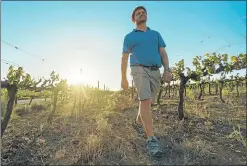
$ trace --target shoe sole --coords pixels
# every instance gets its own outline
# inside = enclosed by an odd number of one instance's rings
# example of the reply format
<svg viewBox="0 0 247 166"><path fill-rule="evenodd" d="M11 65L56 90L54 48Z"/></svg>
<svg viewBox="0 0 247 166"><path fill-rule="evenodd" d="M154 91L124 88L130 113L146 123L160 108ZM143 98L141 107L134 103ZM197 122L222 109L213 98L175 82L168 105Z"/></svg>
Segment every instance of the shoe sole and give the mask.
<svg viewBox="0 0 247 166"><path fill-rule="evenodd" d="M157 152L156 154L152 155L153 157L158 158L162 158L163 154L163 152Z"/></svg>
<svg viewBox="0 0 247 166"><path fill-rule="evenodd" d="M168 149L163 150L165 151L160 151L158 152L154 155L152 155L156 158L161 158L167 156L168 156L169 152Z"/></svg>

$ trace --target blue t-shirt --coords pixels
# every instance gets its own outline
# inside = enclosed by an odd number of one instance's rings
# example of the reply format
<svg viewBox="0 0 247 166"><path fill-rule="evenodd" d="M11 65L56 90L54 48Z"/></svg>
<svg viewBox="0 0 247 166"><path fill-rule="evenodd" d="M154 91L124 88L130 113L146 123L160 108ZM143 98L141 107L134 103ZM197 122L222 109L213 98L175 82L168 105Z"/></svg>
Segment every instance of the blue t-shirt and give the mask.
<svg viewBox="0 0 247 166"><path fill-rule="evenodd" d="M159 52L159 48L162 47L166 47L166 45L164 41L159 32L152 30L148 27L146 32L139 30L134 29L134 30L126 35L124 39L123 46L123 53L129 53L130 55L130 66L139 64L147 66L152 66L156 65L159 67L163 66L162 65L161 60L161 56Z"/></svg>

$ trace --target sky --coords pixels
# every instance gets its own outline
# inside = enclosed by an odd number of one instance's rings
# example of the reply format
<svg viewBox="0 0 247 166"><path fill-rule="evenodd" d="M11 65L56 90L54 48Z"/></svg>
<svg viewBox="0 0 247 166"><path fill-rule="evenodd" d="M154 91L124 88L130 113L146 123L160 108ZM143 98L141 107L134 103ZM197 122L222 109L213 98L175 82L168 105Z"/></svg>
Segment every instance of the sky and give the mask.
<svg viewBox="0 0 247 166"><path fill-rule="evenodd" d="M121 89L121 61L123 41L125 35L132 31L135 27L130 18L132 10L137 6L142 5L147 8L148 16L148 20L147 24L150 28L159 32L162 36L167 46L166 49L171 67L177 62L183 58L185 59L185 65L191 67L192 58L196 56L202 56L206 53L216 51L233 55L240 53L246 53L246 19L246 2L218 1L219 2L201 1L187 1L183 2L175 1L161 1L155 2L143 1L126 1L90 2L76 1L72 2L66 1L55 1L51 2L47 1L14 1L10 2L4 1L1 4L1 39L30 53L31 55L1 42L1 59L7 60L15 63L23 67L25 72L29 73L35 78L48 77L53 70L70 83L77 83L81 81L85 84L96 86L99 80L101 89L105 86L112 90L117 90ZM1 62L1 78L6 77L9 65ZM132 79L130 73L130 69L128 66L128 79L130 85ZM232 47L225 47L230 44ZM240 73L245 73L245 70Z"/></svg>

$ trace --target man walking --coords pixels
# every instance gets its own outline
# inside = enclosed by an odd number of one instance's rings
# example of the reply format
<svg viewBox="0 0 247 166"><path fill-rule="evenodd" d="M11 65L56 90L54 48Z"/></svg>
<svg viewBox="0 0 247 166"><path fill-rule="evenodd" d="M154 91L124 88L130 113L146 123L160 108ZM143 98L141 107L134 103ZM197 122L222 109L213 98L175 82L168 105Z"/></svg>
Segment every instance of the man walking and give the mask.
<svg viewBox="0 0 247 166"><path fill-rule="evenodd" d="M155 157L160 157L163 153L158 144L158 140L153 133L153 129L151 109L151 103L156 101L157 95L160 89L160 84L161 80L159 68L163 65L164 69L163 77L164 81L169 83L171 80L171 74L169 68L169 64L167 54L165 50L166 45L164 41L159 32L152 30L146 25L147 19L147 10L142 6L138 6L133 10L132 15L132 21L136 24L136 29L129 33L124 37L121 69L122 71L122 78L121 85L124 90L128 90L128 83L126 74L129 55L130 55L130 60L131 74L133 78L134 83L136 87L139 99L139 109L137 117L134 123L133 122L133 127L137 130L138 134L144 136L146 133L147 139L147 147L151 155Z"/></svg>

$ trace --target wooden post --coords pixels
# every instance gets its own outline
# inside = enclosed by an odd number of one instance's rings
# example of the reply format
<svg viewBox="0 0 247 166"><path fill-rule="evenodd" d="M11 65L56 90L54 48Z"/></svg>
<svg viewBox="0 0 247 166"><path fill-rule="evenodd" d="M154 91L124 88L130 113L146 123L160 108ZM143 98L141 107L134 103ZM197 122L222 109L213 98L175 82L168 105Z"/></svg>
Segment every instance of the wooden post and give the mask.
<svg viewBox="0 0 247 166"><path fill-rule="evenodd" d="M98 90L99 88L99 80L98 82Z"/></svg>
<svg viewBox="0 0 247 166"><path fill-rule="evenodd" d="M104 92L105 90L105 83L104 85Z"/></svg>
<svg viewBox="0 0 247 166"><path fill-rule="evenodd" d="M170 99L170 90L171 86L170 88L170 83L168 83L168 88L169 96L168 96Z"/></svg>
<svg viewBox="0 0 247 166"><path fill-rule="evenodd" d="M82 102L81 104L82 100L82 83L80 83L80 90L79 103L79 111L81 114L82 109L81 111L82 107ZM81 76L82 78L82 69L80 69Z"/></svg>
<svg viewBox="0 0 247 166"><path fill-rule="evenodd" d="M132 100L134 97L134 84L132 79Z"/></svg>
<svg viewBox="0 0 247 166"><path fill-rule="evenodd" d="M186 97L186 90L187 84L184 89L184 93Z"/></svg>

